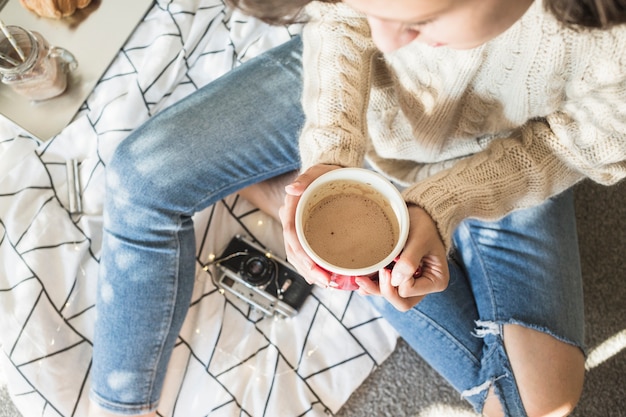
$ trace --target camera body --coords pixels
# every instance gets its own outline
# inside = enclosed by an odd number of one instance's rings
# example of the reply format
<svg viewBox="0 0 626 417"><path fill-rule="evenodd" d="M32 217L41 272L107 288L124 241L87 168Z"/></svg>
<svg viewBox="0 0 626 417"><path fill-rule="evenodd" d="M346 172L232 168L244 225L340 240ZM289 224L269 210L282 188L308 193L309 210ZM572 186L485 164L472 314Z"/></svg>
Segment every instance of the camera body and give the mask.
<svg viewBox="0 0 626 417"><path fill-rule="evenodd" d="M286 262L272 255L266 250L241 235L235 235L222 254L215 263L217 267L216 284L221 288L239 297L268 315L280 314L287 317L295 316L313 287Z"/></svg>

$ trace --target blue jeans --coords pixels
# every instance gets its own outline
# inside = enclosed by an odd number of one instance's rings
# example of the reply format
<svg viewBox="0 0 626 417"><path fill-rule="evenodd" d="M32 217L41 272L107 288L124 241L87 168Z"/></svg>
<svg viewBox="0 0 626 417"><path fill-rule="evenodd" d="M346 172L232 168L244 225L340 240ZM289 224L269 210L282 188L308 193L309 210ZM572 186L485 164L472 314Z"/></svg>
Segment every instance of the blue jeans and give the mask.
<svg viewBox="0 0 626 417"><path fill-rule="evenodd" d="M300 103L301 90L301 40L297 38L252 60L156 115L121 143L107 167L107 194L94 342L91 398L103 408L122 414L138 414L157 408L166 368L189 305L195 277L195 244L192 215L246 186L300 168L297 143L304 120ZM460 263L451 262L451 286L443 293L430 295L411 312L402 315L376 299L377 306L397 328L403 337L458 389L464 392L504 373L508 363L496 332L487 332L482 340L472 335L475 321L489 325L516 321L546 331L572 343L582 345L582 300L571 196L563 196L535 209L516 212L497 224L466 221L455 235ZM521 407L513 378L499 378L502 394ZM498 360L491 360L490 349L498 350ZM478 405L477 395L466 398ZM529 297L542 297L529 303Z"/></svg>
<svg viewBox="0 0 626 417"><path fill-rule="evenodd" d="M298 100L301 95L301 39L296 39L233 70L181 101L158 114L134 132L119 145L106 169L106 199L104 211L104 231L97 303L97 318L94 337L91 398L103 408L122 414L137 414L155 409L159 400L167 364L188 309L195 279L195 242L192 215L244 187L300 168L297 143L304 117Z"/></svg>
<svg viewBox="0 0 626 417"><path fill-rule="evenodd" d="M573 199L571 190L536 207L513 212L498 222L484 222L476 220L466 220L460 224L453 237L454 251L449 262L450 282L445 291L428 295L416 306L405 313L399 312L383 299L369 297L373 304L411 346L480 412L489 389L493 385L507 416L526 416L504 347L501 327L506 324L516 324L547 333L558 339L583 349L584 341L584 316L582 283Z"/></svg>

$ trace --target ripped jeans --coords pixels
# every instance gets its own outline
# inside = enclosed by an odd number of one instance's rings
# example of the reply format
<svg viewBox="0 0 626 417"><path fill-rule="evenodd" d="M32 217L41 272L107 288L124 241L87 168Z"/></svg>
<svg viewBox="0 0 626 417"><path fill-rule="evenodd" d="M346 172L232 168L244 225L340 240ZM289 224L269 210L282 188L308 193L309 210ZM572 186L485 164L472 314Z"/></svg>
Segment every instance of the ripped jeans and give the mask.
<svg viewBox="0 0 626 417"><path fill-rule="evenodd" d="M507 416L526 416L515 380L503 345L502 330L503 324L517 324L549 334L560 340L583 349L584 329L582 281L574 213L573 194L570 190L533 208L516 211L497 222L466 220L459 226L453 237L454 248L450 263L450 283L445 291L427 296L417 306L403 314L381 299L369 297L376 307L411 346L481 413L489 389L493 386Z"/></svg>
<svg viewBox="0 0 626 417"><path fill-rule="evenodd" d="M142 414L157 408L169 359L188 309L195 278L195 244L193 214L246 186L299 168L298 139L304 120L300 103L302 87L301 40L297 38L248 62L154 116L119 145L107 168L107 191L91 377L91 399L103 408L121 414ZM494 381L498 394L504 399L509 415L522 416L519 395L497 330L502 323L518 322L547 332L576 345L583 344L582 294L572 199L571 191L536 208L518 211L496 223L464 222L455 234L458 263L452 262L450 287L442 293L429 295L409 313L398 313L382 299L372 299L402 336L478 409L487 391L479 389Z"/></svg>

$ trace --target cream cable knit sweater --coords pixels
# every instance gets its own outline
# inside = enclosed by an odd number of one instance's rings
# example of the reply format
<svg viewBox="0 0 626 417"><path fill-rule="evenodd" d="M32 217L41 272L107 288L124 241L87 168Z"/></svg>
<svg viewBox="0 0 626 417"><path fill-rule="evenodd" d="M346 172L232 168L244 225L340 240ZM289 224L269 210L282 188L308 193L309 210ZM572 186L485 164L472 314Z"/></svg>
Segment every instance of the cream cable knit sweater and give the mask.
<svg viewBox="0 0 626 417"><path fill-rule="evenodd" d="M617 182L626 175L626 27L622 26L608 31L577 31L565 28L544 11L540 0L536 0L521 20L503 34L481 47L465 51L430 47L415 42L391 54L382 55L372 44L366 19L343 4L311 3L307 9L311 20L303 30L305 79L303 105L307 118L300 140L303 168L319 163L361 167L365 157L378 170L405 186L405 201L421 206L433 217L448 248L454 228L465 218L497 219L513 210L534 205L568 188L585 177L607 185Z"/></svg>

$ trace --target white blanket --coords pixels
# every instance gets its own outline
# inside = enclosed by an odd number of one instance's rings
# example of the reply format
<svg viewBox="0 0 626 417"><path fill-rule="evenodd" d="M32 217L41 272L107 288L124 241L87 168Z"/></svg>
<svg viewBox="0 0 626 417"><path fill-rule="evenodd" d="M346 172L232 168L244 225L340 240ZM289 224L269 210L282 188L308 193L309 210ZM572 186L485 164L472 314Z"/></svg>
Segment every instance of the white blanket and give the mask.
<svg viewBox="0 0 626 417"><path fill-rule="evenodd" d="M96 282L100 253L104 170L112 151L121 140L149 117L246 60L298 33L299 27L270 27L224 7L222 0L159 0L145 17L73 120L60 134L44 144L23 134L19 127L0 117L0 333L1 357L12 397L23 416L85 416L88 400ZM197 215L198 269L192 304L170 364L158 414L165 416L325 416L336 412L373 369L394 350L397 335L357 293L315 289L295 319L265 318L242 301L221 295L200 265L214 254L220 254L232 236L238 232L253 236L280 256L284 255L280 226L235 195ZM69 211L66 160L79 160L83 213L73 216Z"/></svg>

